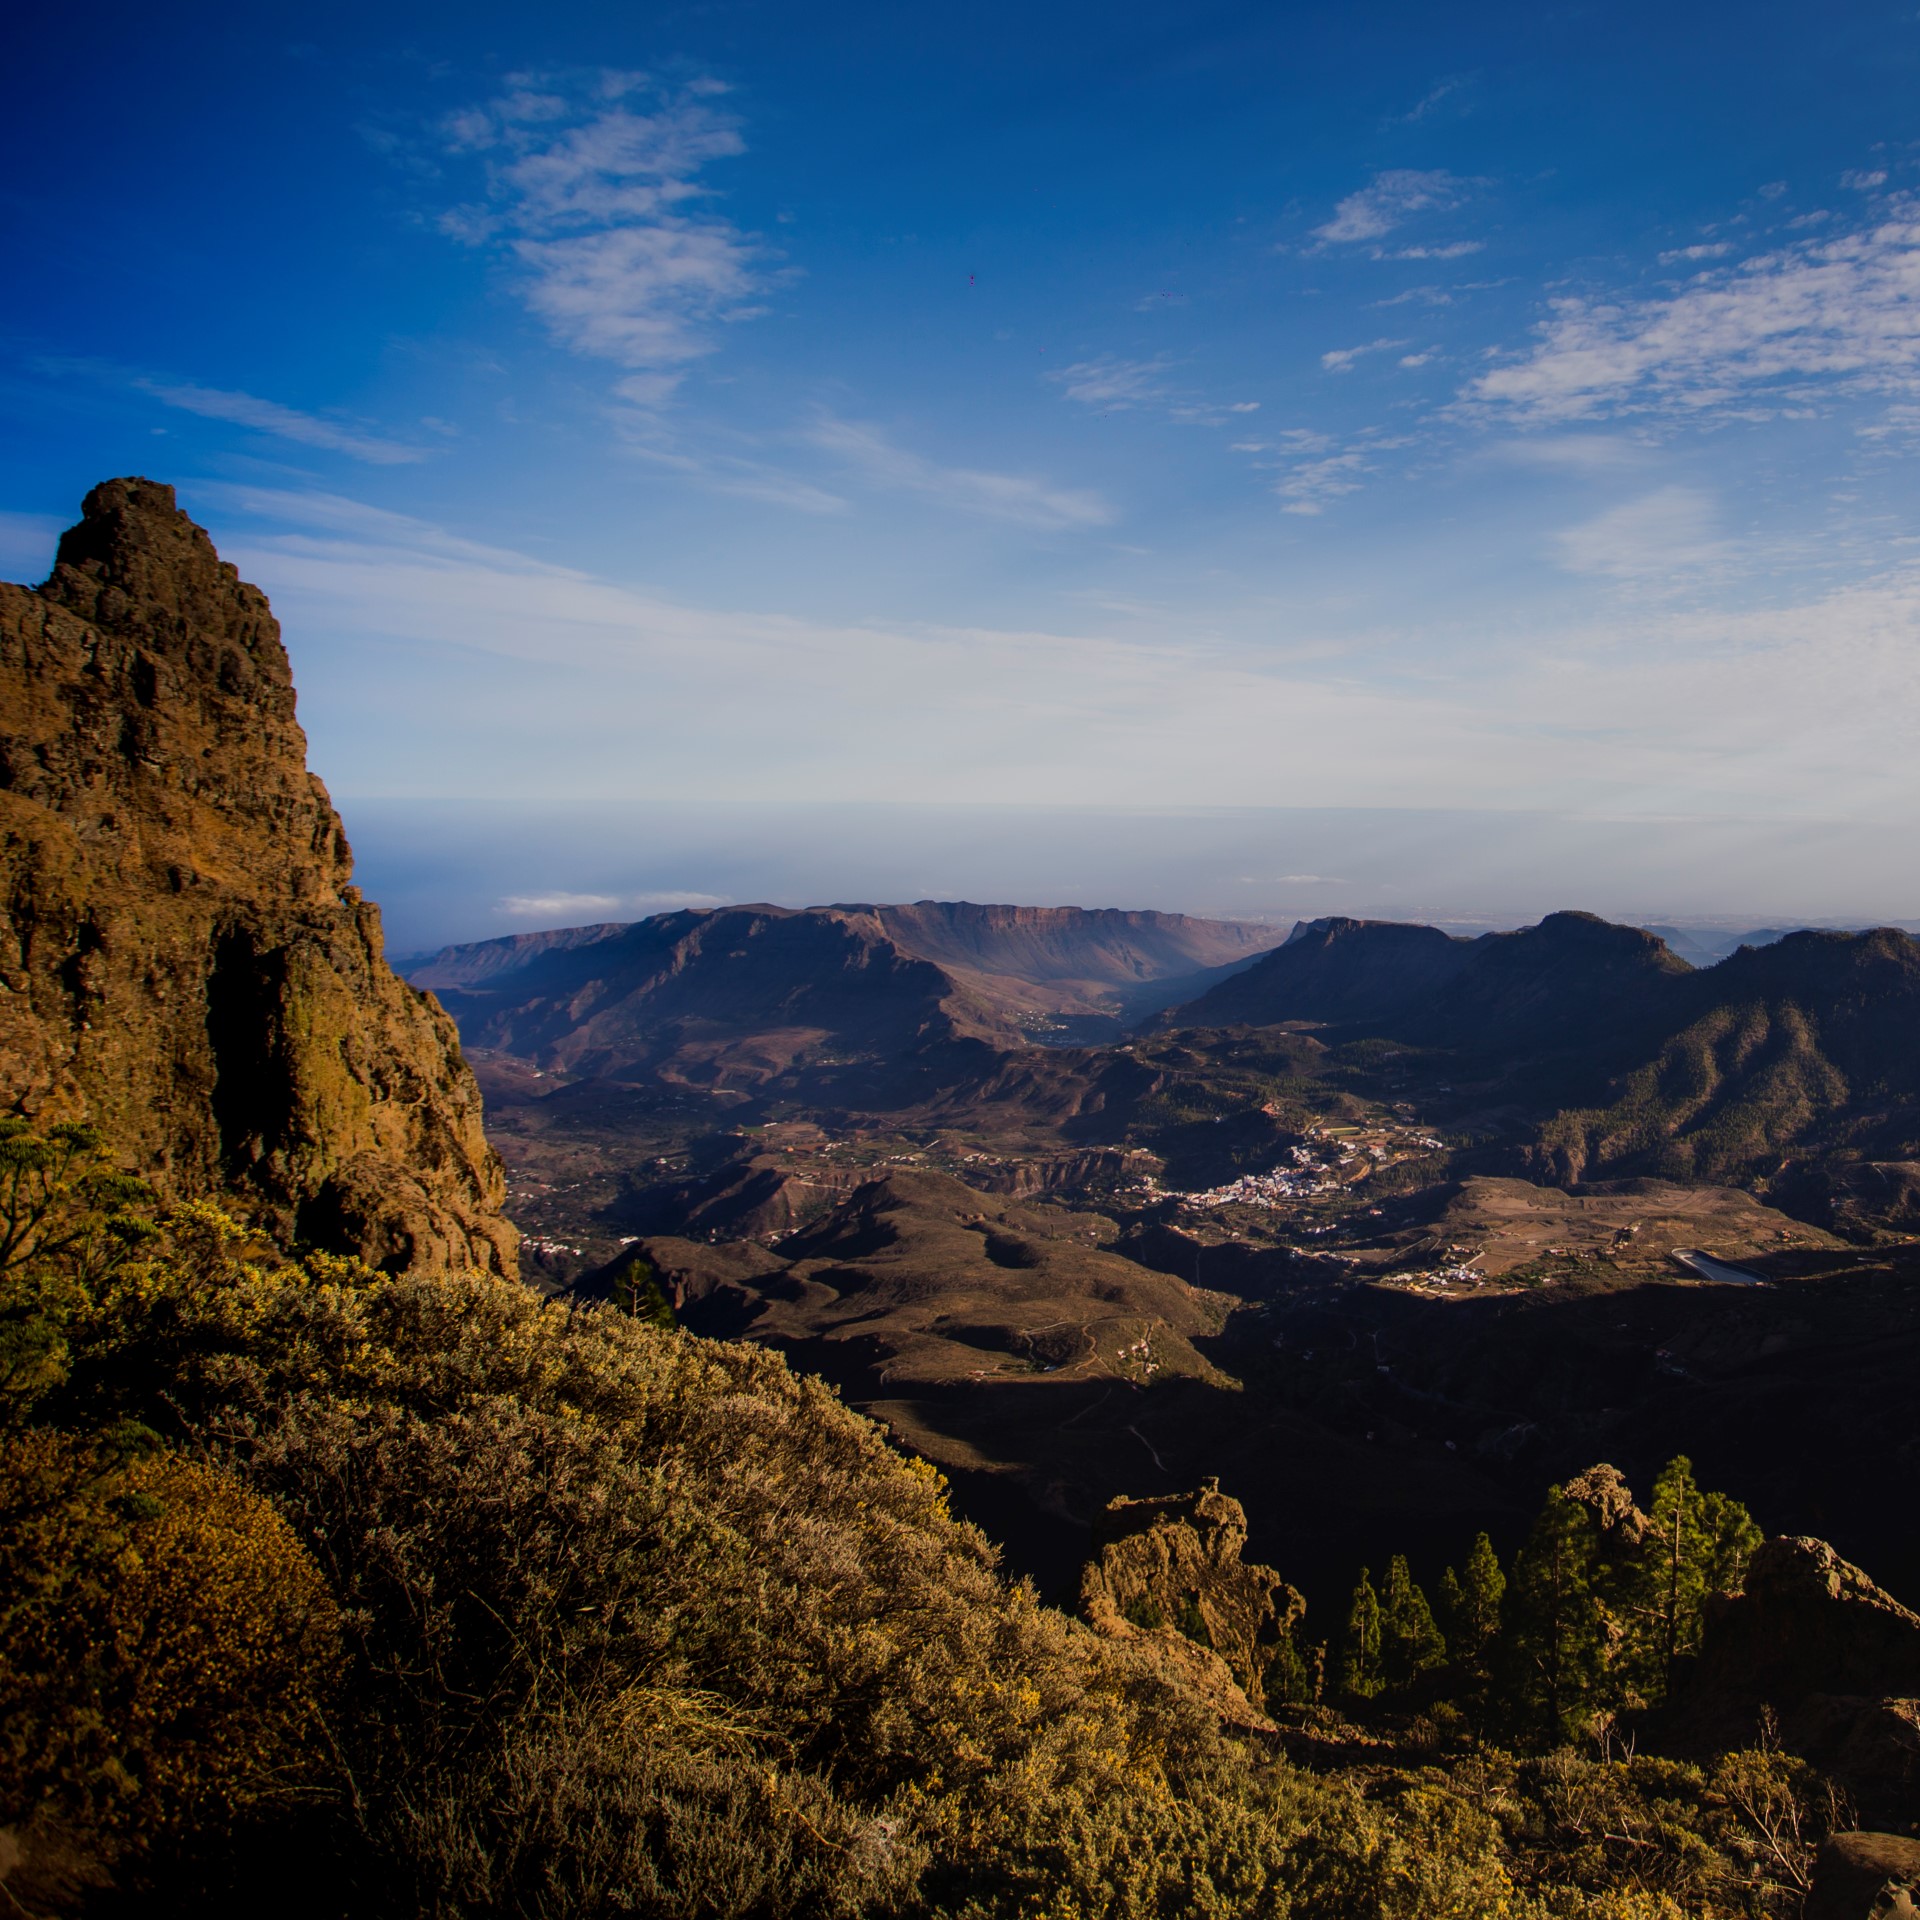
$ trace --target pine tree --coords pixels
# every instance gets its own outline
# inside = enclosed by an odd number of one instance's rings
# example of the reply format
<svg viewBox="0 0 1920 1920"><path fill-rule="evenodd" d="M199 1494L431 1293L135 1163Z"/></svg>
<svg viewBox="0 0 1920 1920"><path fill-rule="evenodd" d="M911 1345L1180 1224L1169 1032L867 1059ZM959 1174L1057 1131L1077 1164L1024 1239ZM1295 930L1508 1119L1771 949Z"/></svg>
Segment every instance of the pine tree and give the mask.
<svg viewBox="0 0 1920 1920"><path fill-rule="evenodd" d="M1598 1557L1592 1521L1585 1508L1552 1489L1523 1549L1517 1554L1506 1597L1511 1621L1508 1676L1511 1707L1520 1732L1552 1743L1571 1737L1597 1693L1604 1667L1608 1634L1606 1617L1593 1589Z"/></svg>
<svg viewBox="0 0 1920 1920"><path fill-rule="evenodd" d="M665 1331L672 1331L677 1326L677 1319L649 1261L636 1254L621 1269L612 1283L611 1298L616 1308L630 1317Z"/></svg>
<svg viewBox="0 0 1920 1920"><path fill-rule="evenodd" d="M1381 1651L1381 1613L1378 1597L1371 1582L1370 1569L1363 1568L1352 1598L1342 1649L1340 1679L1342 1692L1356 1699L1372 1699L1382 1690Z"/></svg>
<svg viewBox="0 0 1920 1920"><path fill-rule="evenodd" d="M1709 1595L1739 1590L1747 1560L1762 1536L1744 1506L1724 1495L1700 1493L1687 1456L1675 1456L1655 1482L1648 1527L1631 1565L1621 1571L1621 1609L1630 1625L1623 1663L1632 1681L1650 1702L1666 1697L1675 1684L1681 1662L1697 1653Z"/></svg>
<svg viewBox="0 0 1920 1920"><path fill-rule="evenodd" d="M1268 1659L1263 1678L1264 1697L1267 1704L1306 1705L1315 1698L1314 1677L1296 1639L1294 1628L1288 1627L1283 1630Z"/></svg>
<svg viewBox="0 0 1920 1920"><path fill-rule="evenodd" d="M1458 1598L1447 1614L1447 1634L1455 1657L1468 1665L1482 1665L1489 1659L1501 1628L1503 1600L1508 1583L1488 1534L1483 1531L1476 1536L1456 1586Z"/></svg>
<svg viewBox="0 0 1920 1920"><path fill-rule="evenodd" d="M1420 1674L1444 1663L1448 1648L1424 1592L1413 1579L1405 1556L1396 1554L1391 1558L1380 1606L1381 1673L1386 1687L1399 1692L1411 1686Z"/></svg>

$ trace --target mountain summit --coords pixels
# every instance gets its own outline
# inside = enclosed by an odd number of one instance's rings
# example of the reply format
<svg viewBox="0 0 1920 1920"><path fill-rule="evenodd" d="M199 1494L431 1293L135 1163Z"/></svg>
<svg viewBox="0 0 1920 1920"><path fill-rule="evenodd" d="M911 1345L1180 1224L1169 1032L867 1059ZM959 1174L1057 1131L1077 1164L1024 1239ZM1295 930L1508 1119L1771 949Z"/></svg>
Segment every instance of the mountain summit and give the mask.
<svg viewBox="0 0 1920 1920"><path fill-rule="evenodd" d="M386 966L378 913L351 884L351 852L323 785L308 771L288 658L264 594L242 581L164 485L129 477L95 487L39 590L0 583L0 881L10 925L0 964L0 1100L41 1125L80 1119L97 1126L111 1155L176 1196L230 1195L276 1232L359 1254L386 1267L515 1269L517 1236L502 1216L504 1177L482 1131L479 1094L445 1013Z"/></svg>

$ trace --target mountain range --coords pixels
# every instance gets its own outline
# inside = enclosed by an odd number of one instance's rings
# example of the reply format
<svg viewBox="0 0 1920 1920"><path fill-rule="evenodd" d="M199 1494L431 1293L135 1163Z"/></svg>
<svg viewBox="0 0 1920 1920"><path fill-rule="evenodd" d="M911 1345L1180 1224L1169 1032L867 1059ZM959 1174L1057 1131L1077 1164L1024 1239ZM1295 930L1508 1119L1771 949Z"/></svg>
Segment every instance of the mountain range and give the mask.
<svg viewBox="0 0 1920 1920"><path fill-rule="evenodd" d="M643 1070L719 1087L756 1086L798 1066L862 1059L894 1063L917 1048L960 1039L1013 1048L1035 1039L1117 1037L1123 1025L1167 1004L1192 997L1257 958L1273 941L1273 929L1151 912L1012 907L924 901L911 905L838 905L796 911L762 904L666 914L628 925L597 925L450 947L411 966L411 980L434 991L461 1023L466 1040L573 1073L615 1078Z"/></svg>
<svg viewBox="0 0 1920 1920"><path fill-rule="evenodd" d="M41 589L0 588L0 1095L0 1591L0 1892L20 1912L601 1913L970 1914L1194 1910L1349 1920L1450 1913L1754 1916L1920 1864L1899 1834L1818 1840L1854 1806L1909 1820L1920 1620L1819 1539L1761 1537L1739 1500L1917 1581L1908 1385L1920 1343L1920 1252L1908 1240L1919 946L1902 933L1798 934L1696 970L1651 935L1575 913L1468 941L1429 928L1320 921L1270 951L1265 930L1155 915L948 905L728 908L451 949L424 970L461 1020L392 972L326 791L309 775L278 627L164 488L133 479L96 488ZM600 1230L607 1260L516 1230ZM1591 1177L1676 1160L1684 1177Z"/></svg>

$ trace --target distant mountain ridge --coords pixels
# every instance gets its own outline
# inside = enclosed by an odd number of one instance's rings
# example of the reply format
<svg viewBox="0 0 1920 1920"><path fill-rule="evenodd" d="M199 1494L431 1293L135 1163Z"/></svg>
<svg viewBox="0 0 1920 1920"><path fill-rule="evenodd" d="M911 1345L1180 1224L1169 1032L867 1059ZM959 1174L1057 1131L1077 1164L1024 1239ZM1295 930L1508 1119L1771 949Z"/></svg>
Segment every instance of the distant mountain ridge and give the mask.
<svg viewBox="0 0 1920 1920"><path fill-rule="evenodd" d="M1562 1182L1630 1175L1747 1183L1785 1177L1793 1160L1839 1153L1887 1164L1880 1186L1913 1186L1902 1169L1920 1150L1920 941L1897 927L1858 933L1800 930L1696 970L1649 932L1561 912L1530 928L1464 940L1425 926L1335 919L1313 922L1243 973L1150 1023L1157 1029L1315 1024L1339 1039L1377 1038L1446 1052L1458 1074L1494 1074L1546 1116L1531 1158L1534 1173Z"/></svg>
<svg viewBox="0 0 1920 1920"><path fill-rule="evenodd" d="M974 1040L1000 1046L1025 1045L1034 1028L1074 1020L1106 1025L1116 1037L1124 1020L1207 986L1258 956L1272 929L1141 911L1012 907L924 901L908 906L850 904L800 910L757 905L681 911L626 925L606 924L520 935L445 949L410 968L412 981L439 994L469 1041L575 1073L605 1076L642 1069L735 1086L760 1084L810 1055L897 1057L935 1042Z"/></svg>
<svg viewBox="0 0 1920 1920"><path fill-rule="evenodd" d="M1481 1047L1562 1032L1616 1004L1643 998L1653 985L1694 971L1654 935L1579 912L1558 912L1531 927L1464 938L1420 924L1329 918L1299 925L1284 945L1196 1000L1162 1015L1155 1025L1273 1025L1298 1020L1338 1025L1386 1023L1403 1040Z"/></svg>

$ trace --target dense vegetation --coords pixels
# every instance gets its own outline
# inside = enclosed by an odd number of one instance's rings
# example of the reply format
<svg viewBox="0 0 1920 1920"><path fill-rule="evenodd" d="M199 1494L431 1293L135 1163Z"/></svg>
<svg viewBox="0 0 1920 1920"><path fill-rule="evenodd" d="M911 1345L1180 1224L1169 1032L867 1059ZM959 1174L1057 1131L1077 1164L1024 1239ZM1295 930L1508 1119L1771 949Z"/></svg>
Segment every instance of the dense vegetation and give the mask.
<svg viewBox="0 0 1920 1920"><path fill-rule="evenodd" d="M1380 1591L1363 1567L1340 1635L1334 1673L1329 1677L1327 1646L1303 1646L1297 1629L1277 1650L1266 1681L1269 1698L1299 1704L1335 1698L1350 1711L1400 1707L1528 1750L1605 1737L1610 1727L1662 1704L1699 1648L1709 1599L1739 1592L1745 1563L1763 1536L1743 1505L1697 1487L1687 1458L1673 1459L1655 1482L1650 1510L1643 1514L1615 1470L1601 1466L1550 1492L1509 1574L1485 1532L1476 1537L1460 1568L1444 1570L1436 1610L1401 1554L1392 1556Z"/></svg>
<svg viewBox="0 0 1920 1920"><path fill-rule="evenodd" d="M948 1514L939 1476L774 1356L662 1329L638 1274L627 1304L571 1311L497 1278L397 1279L330 1256L288 1257L207 1205L159 1208L134 1184L94 1170L90 1135L0 1123L0 1804L9 1895L27 1911L279 1911L365 1915L1255 1915L1320 1920L1783 1913L1831 1809L1805 1768L1764 1747L1707 1769L1561 1744L1577 1705L1654 1683L1677 1642L1650 1578L1664 1562L1569 1549L1567 1645L1585 1691L1551 1695L1522 1755L1444 1730L1317 1774L1235 1736L1136 1645L1101 1639L1001 1578L984 1538ZM1402 1566L1346 1655L1353 1694L1406 1697L1441 1662ZM1444 1591L1453 1670L1479 1673L1503 1635L1538 1660L1478 1554ZM1592 1668L1581 1624L1645 1591L1651 1611L1633 1654ZM1511 1577L1514 1590L1556 1575L1555 1543L1538 1533Z"/></svg>

